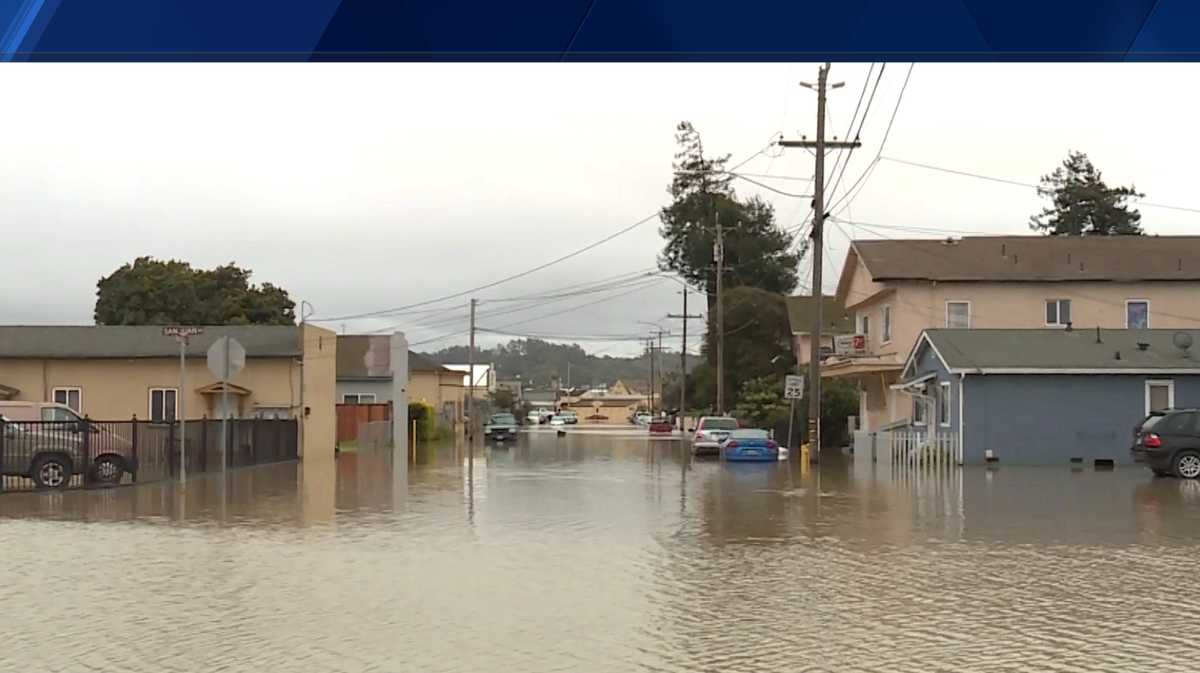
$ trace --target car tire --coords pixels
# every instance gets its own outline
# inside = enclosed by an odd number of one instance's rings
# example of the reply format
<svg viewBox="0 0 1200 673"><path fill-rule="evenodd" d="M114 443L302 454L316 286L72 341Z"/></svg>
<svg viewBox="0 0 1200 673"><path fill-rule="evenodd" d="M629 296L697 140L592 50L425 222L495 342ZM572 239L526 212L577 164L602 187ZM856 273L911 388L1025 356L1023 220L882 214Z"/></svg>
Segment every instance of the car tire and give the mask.
<svg viewBox="0 0 1200 673"><path fill-rule="evenodd" d="M127 469L125 461L122 457L114 455L103 455L96 458L89 472L89 478L91 482L100 485L116 485L120 483Z"/></svg>
<svg viewBox="0 0 1200 673"><path fill-rule="evenodd" d="M39 456L32 463L29 475L38 489L60 490L64 489L69 485L73 471L71 461L63 455L50 454Z"/></svg>
<svg viewBox="0 0 1200 673"><path fill-rule="evenodd" d="M1200 477L1200 453L1191 450L1187 451L1182 451L1175 456L1172 462L1173 472L1177 477L1187 479L1195 479Z"/></svg>

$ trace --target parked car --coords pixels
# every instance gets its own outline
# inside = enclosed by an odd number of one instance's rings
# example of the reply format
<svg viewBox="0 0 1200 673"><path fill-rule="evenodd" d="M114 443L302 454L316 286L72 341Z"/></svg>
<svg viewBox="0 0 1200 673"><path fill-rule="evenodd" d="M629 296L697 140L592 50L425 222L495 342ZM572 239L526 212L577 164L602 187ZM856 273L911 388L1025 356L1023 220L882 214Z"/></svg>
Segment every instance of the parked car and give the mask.
<svg viewBox="0 0 1200 673"><path fill-rule="evenodd" d="M571 425L578 424L578 417L576 412L572 410L565 410L559 413L562 418L563 418L565 423Z"/></svg>
<svg viewBox="0 0 1200 673"><path fill-rule="evenodd" d="M73 475L81 474L94 484L118 484L126 472L135 473L136 465L130 441L80 416L66 406L54 403L0 401L0 423L3 427L2 454L0 458L0 474L30 478L38 488L56 489L67 488Z"/></svg>
<svg viewBox="0 0 1200 673"><path fill-rule="evenodd" d="M561 427L567 424L564 416L558 415L553 415L549 421L549 425L554 426Z"/></svg>
<svg viewBox="0 0 1200 673"><path fill-rule="evenodd" d="M731 417L720 417L706 416L700 418L693 439L693 455L720 455L720 442L726 438L733 431L739 428L737 420Z"/></svg>
<svg viewBox="0 0 1200 673"><path fill-rule="evenodd" d="M502 441L508 439L513 439L517 433L517 422L515 417L509 413L499 413L491 416L484 427L484 434L485 438L497 441Z"/></svg>
<svg viewBox="0 0 1200 673"><path fill-rule="evenodd" d="M1193 479L1200 478L1200 410L1192 409L1169 410L1158 416L1152 414L1146 418L1140 426L1131 451L1134 461L1148 466L1158 476L1173 475L1180 478Z"/></svg>
<svg viewBox="0 0 1200 673"><path fill-rule="evenodd" d="M643 412L636 412L631 418L632 423L639 426L647 426L652 418L651 414Z"/></svg>
<svg viewBox="0 0 1200 673"><path fill-rule="evenodd" d="M738 462L771 462L779 460L779 445L770 438L768 431L760 429L736 429L720 442L720 449L724 460Z"/></svg>
<svg viewBox="0 0 1200 673"><path fill-rule="evenodd" d="M542 421L542 414L536 411L532 411L527 414L526 419L526 423L530 425L539 425Z"/></svg>
<svg viewBox="0 0 1200 673"><path fill-rule="evenodd" d="M648 424L648 431L653 434L662 434L674 432L675 426L672 420L666 417L658 417L650 420Z"/></svg>

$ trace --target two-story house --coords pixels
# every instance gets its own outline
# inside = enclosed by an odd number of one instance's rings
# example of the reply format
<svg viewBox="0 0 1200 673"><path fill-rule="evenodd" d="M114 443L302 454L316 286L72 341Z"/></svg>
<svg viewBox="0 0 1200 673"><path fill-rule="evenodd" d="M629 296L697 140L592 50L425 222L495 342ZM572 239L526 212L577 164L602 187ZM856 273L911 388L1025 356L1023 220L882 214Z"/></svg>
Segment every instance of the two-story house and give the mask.
<svg viewBox="0 0 1200 673"><path fill-rule="evenodd" d="M923 330L941 328L1101 328L1130 329L1200 327L1200 237L1176 236L1014 236L929 240L861 240L852 242L839 279L837 298L851 318L861 348L852 353L839 352L823 363L822 377L848 377L859 383L861 428L876 431L915 420L927 412L908 391L894 388L903 366ZM954 400L943 400L935 408L952 408Z"/></svg>
<svg viewBox="0 0 1200 673"><path fill-rule="evenodd" d="M810 361L812 325L815 302L812 296L787 296L786 302L792 341L792 349L799 370L806 367ZM822 300L822 338L821 343L822 353L826 355L833 353L836 339L840 335L846 335L854 332L854 323L836 296L823 295Z"/></svg>

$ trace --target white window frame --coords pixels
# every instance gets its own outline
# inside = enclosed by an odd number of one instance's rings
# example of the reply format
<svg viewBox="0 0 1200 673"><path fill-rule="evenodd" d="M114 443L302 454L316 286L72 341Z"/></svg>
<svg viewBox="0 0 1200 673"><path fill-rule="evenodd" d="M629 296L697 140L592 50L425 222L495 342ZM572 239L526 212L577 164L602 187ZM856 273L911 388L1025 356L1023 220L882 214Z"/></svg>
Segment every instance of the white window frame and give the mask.
<svg viewBox="0 0 1200 673"><path fill-rule="evenodd" d="M147 398L148 407L147 420L153 422L154 417L153 412L153 394L158 391L164 392L163 402L164 406L163 418L161 422L173 422L179 420L179 389L174 387L152 387L148 389ZM165 391L171 391L175 393L176 397L176 403L174 409L174 418L168 420L165 416Z"/></svg>
<svg viewBox="0 0 1200 673"><path fill-rule="evenodd" d="M924 406L927 402L924 398L924 387L916 391L920 394L911 394L912 401L911 420L913 426L926 427L928 419L924 417L927 410ZM921 420L917 419L918 414L917 409L920 409Z"/></svg>
<svg viewBox="0 0 1200 673"><path fill-rule="evenodd" d="M858 328L858 332L866 336L869 342L870 336L870 327L869 314L865 312L859 315Z"/></svg>
<svg viewBox="0 0 1200 673"><path fill-rule="evenodd" d="M67 402L63 404L69 408L70 408L69 401L70 392L75 392L78 394L79 408L73 410L78 414L82 415L83 403L82 388L78 386L57 386L52 388L51 393L51 398L53 401L56 397L58 392L62 391L66 393Z"/></svg>
<svg viewBox="0 0 1200 673"><path fill-rule="evenodd" d="M347 405L346 398L349 396L355 396L357 401L356 404L373 404L377 403L377 397L375 393L369 392L363 393L344 393L342 397L342 403ZM367 397L371 398L369 402L363 399Z"/></svg>
<svg viewBox="0 0 1200 673"><path fill-rule="evenodd" d="M1174 379L1147 379L1145 382L1145 392L1144 413L1149 416L1151 401L1151 388L1156 386L1159 387L1167 387L1168 391L1168 408L1174 408L1175 404L1175 383Z"/></svg>
<svg viewBox="0 0 1200 673"><path fill-rule="evenodd" d="M939 382L939 394L937 414L939 427L951 427L952 408L951 403L951 385L949 381ZM943 411L946 411L942 419Z"/></svg>
<svg viewBox="0 0 1200 673"><path fill-rule="evenodd" d="M1047 298L1044 303L1043 318L1045 320L1045 307L1052 303L1056 305L1056 322L1052 323L1046 320L1045 324L1048 327L1065 327L1066 323L1062 319L1062 303L1065 302L1070 306L1072 301L1068 298L1051 299Z"/></svg>
<svg viewBox="0 0 1200 673"><path fill-rule="evenodd" d="M972 324L972 305L970 300L945 300L945 324L946 328L950 329L950 315L949 308L951 304L965 304L967 308L967 324L965 329L970 329Z"/></svg>
<svg viewBox="0 0 1200 673"><path fill-rule="evenodd" d="M892 305L886 304L880 308L881 318L881 344L889 344L892 340Z"/></svg>
<svg viewBox="0 0 1200 673"><path fill-rule="evenodd" d="M1130 326L1129 315L1129 305L1132 304L1143 303L1146 307L1146 324L1144 329L1149 329L1151 326L1151 302L1147 299L1126 299L1124 303L1125 307L1125 319L1126 329L1134 329Z"/></svg>

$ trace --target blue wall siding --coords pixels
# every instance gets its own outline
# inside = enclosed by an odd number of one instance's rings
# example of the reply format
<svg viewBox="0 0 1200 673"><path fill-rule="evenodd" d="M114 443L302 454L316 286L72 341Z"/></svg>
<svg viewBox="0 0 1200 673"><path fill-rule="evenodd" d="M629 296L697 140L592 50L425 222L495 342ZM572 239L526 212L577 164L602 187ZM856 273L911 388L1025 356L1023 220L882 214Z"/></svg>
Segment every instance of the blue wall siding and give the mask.
<svg viewBox="0 0 1200 673"><path fill-rule="evenodd" d="M1144 417L1146 379L1173 379L1175 383L1175 407L1200 406L1200 376L1092 375L967 375L964 401L965 427L964 461L968 463L984 463L985 449L992 449L1002 464L1066 464L1073 456L1085 459L1112 459L1119 463L1131 463L1129 452L1133 426Z"/></svg>
<svg viewBox="0 0 1200 673"><path fill-rule="evenodd" d="M934 388L944 382L950 383L950 407L951 415L949 427L939 426L938 429L943 432L952 431L956 432L958 427L958 413L959 379L957 375L952 375L947 372L931 348L923 343L916 355L913 370L907 378L914 378L932 372L936 374L936 379L928 383L928 394L936 395ZM911 416L911 405L908 409L900 408L898 412L900 417ZM898 397L903 403L911 404L911 396L902 394ZM914 429L921 430L922 426L918 426ZM936 417L930 420L936 421Z"/></svg>

